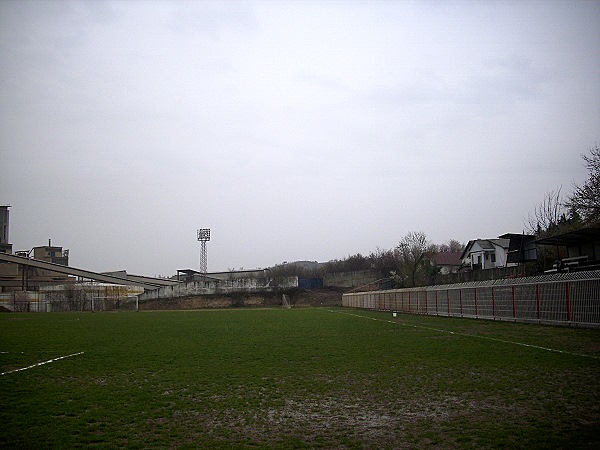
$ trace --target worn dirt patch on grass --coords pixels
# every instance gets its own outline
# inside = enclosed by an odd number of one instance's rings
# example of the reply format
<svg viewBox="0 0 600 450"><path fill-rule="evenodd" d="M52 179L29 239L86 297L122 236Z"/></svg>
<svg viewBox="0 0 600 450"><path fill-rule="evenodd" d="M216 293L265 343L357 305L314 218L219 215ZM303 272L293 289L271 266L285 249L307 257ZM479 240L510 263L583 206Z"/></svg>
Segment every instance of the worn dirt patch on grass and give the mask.
<svg viewBox="0 0 600 450"><path fill-rule="evenodd" d="M294 438L308 446L326 442L328 448L346 448L349 442L368 448L381 448L385 447L404 448L414 447L416 441L428 444L428 430L439 429L447 423L462 418L468 421L490 420L497 415L518 417L519 413L513 405L507 405L495 400L483 401L449 396L425 399L407 399L391 398L384 403L367 398L360 398L345 395L305 398L286 398L281 406L266 406L247 409L228 408L202 412L198 410L177 411L173 420L204 430L220 431L226 429L234 440L266 445L275 445L283 440ZM447 442L439 442L439 448L455 446L453 438L449 437Z"/></svg>

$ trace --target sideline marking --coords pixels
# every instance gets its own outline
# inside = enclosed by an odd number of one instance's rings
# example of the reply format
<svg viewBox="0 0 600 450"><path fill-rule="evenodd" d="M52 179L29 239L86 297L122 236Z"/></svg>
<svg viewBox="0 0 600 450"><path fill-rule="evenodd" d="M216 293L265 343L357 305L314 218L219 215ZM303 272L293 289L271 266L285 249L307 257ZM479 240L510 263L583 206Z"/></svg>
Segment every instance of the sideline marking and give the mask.
<svg viewBox="0 0 600 450"><path fill-rule="evenodd" d="M16 369L9 371L0 373L0 375L4 375L13 373L26 370L29 369L39 366L51 363L56 361L75 356L83 354L85 352L81 351L83 352L80 352L64 356L62 356L45 361L34 364L23 368Z"/></svg>
<svg viewBox="0 0 600 450"><path fill-rule="evenodd" d="M399 321L387 320L346 312L329 310L330 312L335 313L344 314L360 318L369 319L377 321L410 327L430 330L450 334L476 338L498 342L516 345L548 351L575 356L590 358L595 359L600 359L600 356L577 353L555 349L513 341L504 340L502 339L451 331L432 327L410 324Z"/></svg>

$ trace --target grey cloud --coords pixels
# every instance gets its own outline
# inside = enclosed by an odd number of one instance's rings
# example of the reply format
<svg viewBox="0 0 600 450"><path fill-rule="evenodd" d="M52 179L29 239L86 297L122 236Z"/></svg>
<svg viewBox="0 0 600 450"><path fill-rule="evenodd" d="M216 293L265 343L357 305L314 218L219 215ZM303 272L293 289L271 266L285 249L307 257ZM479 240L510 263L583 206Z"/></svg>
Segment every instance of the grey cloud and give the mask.
<svg viewBox="0 0 600 450"><path fill-rule="evenodd" d="M295 259L324 260L393 246L410 229L423 229L437 242L519 231L530 207L548 190L586 175L578 155L596 140L600 122L599 32L592 19L600 15L597 3L465 3L211 2L20 2L0 1L0 95L4 101L0 113L0 202L11 203L11 236L16 248L38 245L49 238L71 250L73 264L96 270L126 269L132 273L168 275L185 266L195 267L198 256L193 234L198 226L212 227L214 236L209 249L209 269L264 266ZM580 33L574 24L588 25Z"/></svg>

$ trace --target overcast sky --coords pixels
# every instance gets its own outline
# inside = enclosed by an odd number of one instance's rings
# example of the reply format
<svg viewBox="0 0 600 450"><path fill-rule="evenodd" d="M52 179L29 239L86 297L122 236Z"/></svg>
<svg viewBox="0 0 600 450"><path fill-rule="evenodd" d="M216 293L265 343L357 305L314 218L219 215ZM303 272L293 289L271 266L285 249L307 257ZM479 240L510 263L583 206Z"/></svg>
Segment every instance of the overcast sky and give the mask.
<svg viewBox="0 0 600 450"><path fill-rule="evenodd" d="M506 232L522 232L527 216L546 193L562 185L564 193L587 178L581 155L600 142L600 1L409 2L405 1L266 1L251 2L137 1L0 1L0 11L0 204L11 204L10 240L17 251L51 243L70 249L70 265L96 271L123 270L140 275L173 275L177 269L200 267L196 229L210 227L212 234L208 247L208 271L271 266L286 261L340 259L352 254L393 248L408 231L423 230L433 243L495 237Z"/></svg>

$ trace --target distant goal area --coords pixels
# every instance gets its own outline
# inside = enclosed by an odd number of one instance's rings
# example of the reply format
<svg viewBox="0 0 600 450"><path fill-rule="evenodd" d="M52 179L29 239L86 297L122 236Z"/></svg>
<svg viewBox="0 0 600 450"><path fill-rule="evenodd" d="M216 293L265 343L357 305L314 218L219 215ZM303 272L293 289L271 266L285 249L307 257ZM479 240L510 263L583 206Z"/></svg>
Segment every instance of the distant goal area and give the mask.
<svg viewBox="0 0 600 450"><path fill-rule="evenodd" d="M417 314L497 320L591 327L600 327L600 271L580 272L511 279L389 290L347 293L342 296L342 305L348 307Z"/></svg>

